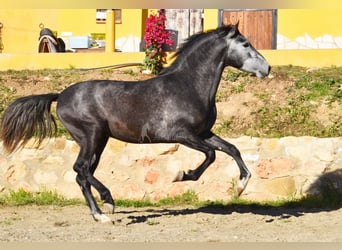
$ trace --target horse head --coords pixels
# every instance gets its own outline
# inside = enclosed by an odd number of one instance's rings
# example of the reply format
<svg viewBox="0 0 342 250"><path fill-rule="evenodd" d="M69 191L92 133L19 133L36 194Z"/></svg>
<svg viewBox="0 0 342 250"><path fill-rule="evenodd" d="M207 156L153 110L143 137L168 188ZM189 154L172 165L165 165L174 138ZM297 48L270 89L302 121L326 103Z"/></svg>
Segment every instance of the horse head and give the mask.
<svg viewBox="0 0 342 250"><path fill-rule="evenodd" d="M228 26L226 30L227 33L225 37L227 42L227 51L225 61L226 65L234 67L240 70L255 74L257 77L262 78L268 75L271 67L265 59L251 44L240 32L238 28L239 23Z"/></svg>

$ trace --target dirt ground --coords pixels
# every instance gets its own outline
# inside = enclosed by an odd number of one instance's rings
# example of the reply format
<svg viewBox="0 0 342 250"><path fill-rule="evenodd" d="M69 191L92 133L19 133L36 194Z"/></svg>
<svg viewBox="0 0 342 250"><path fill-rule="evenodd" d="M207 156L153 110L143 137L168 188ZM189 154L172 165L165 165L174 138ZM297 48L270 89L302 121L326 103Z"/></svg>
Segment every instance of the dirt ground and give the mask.
<svg viewBox="0 0 342 250"><path fill-rule="evenodd" d="M90 214L87 206L78 205L65 207L43 206L0 207L0 242L342 242L342 209L334 210L304 210L296 208L261 208L253 209L249 207L237 208L218 207L196 208L191 207L151 208L117 208L115 214L109 215L112 219L113 223L102 224L94 221Z"/></svg>

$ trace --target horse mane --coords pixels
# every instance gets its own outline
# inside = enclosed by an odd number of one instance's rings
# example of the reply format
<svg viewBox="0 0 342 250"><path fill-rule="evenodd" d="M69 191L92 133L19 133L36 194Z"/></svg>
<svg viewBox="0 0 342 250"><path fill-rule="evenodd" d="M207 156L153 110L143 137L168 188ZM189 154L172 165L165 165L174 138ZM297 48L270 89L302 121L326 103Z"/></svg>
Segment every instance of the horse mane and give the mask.
<svg viewBox="0 0 342 250"><path fill-rule="evenodd" d="M185 41L177 50L171 57L171 59L176 58L174 62L168 67L163 70L160 74L164 74L169 73L180 67L181 63L181 61L194 51L198 51L198 47L209 41L212 41L218 38L226 37L225 36L229 33L233 26L234 25L225 25L217 28L218 29L209 30L205 32L200 32L195 34L191 36L187 39ZM204 47L203 49L205 51L206 51Z"/></svg>

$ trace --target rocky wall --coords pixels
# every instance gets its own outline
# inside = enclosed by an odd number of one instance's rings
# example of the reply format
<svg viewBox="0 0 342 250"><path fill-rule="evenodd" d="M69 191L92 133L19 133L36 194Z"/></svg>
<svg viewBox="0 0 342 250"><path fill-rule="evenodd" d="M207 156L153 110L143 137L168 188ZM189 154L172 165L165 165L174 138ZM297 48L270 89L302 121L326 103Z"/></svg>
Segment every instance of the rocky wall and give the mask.
<svg viewBox="0 0 342 250"><path fill-rule="evenodd" d="M196 192L200 200L228 200L236 193L235 184L239 174L238 167L231 157L221 152L217 152L216 160L201 177L197 182L172 182L179 170L195 169L204 159L203 154L178 144L129 144L114 139L110 139L103 154L95 175L100 180L109 188L115 198L140 199L146 198L156 200L181 194L189 190ZM296 197L300 197L308 193L318 193L326 186L342 189L342 138L288 137L276 139L266 139L243 136L239 138L225 138L238 147L246 164L252 173L252 177L242 197L246 199L260 201ZM34 148L33 143L29 143L25 148L10 155L5 154L0 142L0 192L21 188L35 192L43 189L54 190L69 198L81 198L82 194L75 181L76 173L71 169L79 151L78 146L72 141L62 138L55 138L44 141L39 149Z"/></svg>

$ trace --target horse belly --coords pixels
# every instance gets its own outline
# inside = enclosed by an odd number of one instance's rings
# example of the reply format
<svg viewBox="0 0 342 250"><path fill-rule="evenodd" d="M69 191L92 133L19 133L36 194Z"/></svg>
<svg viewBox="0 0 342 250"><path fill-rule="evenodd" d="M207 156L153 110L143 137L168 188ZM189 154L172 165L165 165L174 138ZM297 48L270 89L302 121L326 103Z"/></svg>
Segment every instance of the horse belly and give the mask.
<svg viewBox="0 0 342 250"><path fill-rule="evenodd" d="M112 137L125 141L133 143L149 143L164 142L168 142L172 132L167 123L162 121L156 121L153 119L144 119L146 120L138 119L134 119L134 116L123 120L113 120L109 121L109 126L110 132Z"/></svg>
<svg viewBox="0 0 342 250"><path fill-rule="evenodd" d="M110 136L117 139L128 142L135 143L139 142L139 131L136 129L134 129L127 124L126 122L118 121L112 121L108 123L108 125L110 132Z"/></svg>

